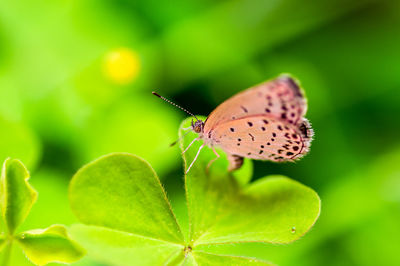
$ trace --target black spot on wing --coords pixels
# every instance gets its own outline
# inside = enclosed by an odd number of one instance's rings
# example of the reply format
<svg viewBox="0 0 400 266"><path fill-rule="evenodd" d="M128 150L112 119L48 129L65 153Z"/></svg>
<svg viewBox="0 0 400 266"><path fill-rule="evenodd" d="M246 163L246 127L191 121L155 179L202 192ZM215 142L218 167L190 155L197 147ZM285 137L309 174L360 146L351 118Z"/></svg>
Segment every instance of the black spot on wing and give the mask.
<svg viewBox="0 0 400 266"><path fill-rule="evenodd" d="M286 144L281 147L285 148L287 151L289 148L289 144Z"/></svg>
<svg viewBox="0 0 400 266"><path fill-rule="evenodd" d="M254 141L254 136L250 133L247 134L251 137L252 141Z"/></svg>

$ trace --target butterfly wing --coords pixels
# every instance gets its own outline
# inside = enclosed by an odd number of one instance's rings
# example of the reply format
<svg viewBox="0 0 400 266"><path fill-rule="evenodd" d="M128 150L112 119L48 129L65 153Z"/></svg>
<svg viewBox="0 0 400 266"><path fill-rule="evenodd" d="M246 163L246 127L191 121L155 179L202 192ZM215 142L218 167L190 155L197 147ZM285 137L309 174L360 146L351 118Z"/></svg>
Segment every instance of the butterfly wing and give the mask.
<svg viewBox="0 0 400 266"><path fill-rule="evenodd" d="M285 74L275 79L255 86L235 95L217 107L208 117L205 123L204 129L205 135L218 126L224 123L249 116L262 115L269 115L286 121L290 124L298 125L306 112L307 106L303 91L293 79Z"/></svg>
<svg viewBox="0 0 400 266"><path fill-rule="evenodd" d="M307 120L302 117L302 124L305 130L301 130L299 126L288 123L279 118L269 115L263 114L229 121L219 125L212 131L211 138L212 142L221 147L227 154L261 160L269 160L278 162L287 161L293 161L301 157L308 152L310 145L312 136L312 132ZM229 169L235 169L231 163Z"/></svg>

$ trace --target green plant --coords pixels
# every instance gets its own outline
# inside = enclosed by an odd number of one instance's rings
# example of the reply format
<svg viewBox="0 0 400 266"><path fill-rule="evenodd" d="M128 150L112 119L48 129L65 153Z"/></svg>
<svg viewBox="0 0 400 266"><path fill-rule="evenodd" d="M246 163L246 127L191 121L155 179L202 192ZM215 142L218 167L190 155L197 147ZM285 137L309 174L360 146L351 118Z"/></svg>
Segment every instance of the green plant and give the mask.
<svg viewBox="0 0 400 266"><path fill-rule="evenodd" d="M0 183L0 202L1 212L4 222L1 227L4 231L0 236L0 249L3 255L1 265L8 265L10 263L10 257L14 243L17 243L22 249L29 260L35 264L42 265L52 262L57 262L70 263L78 260L84 255L85 251L75 242L70 239L64 226L60 225L53 225L45 229L36 229L27 231L20 233L15 233L18 226L24 222L37 198L38 193L28 184L29 174L26 168L19 160L11 159L6 159L2 167Z"/></svg>
<svg viewBox="0 0 400 266"><path fill-rule="evenodd" d="M224 156L212 166L209 173L205 170L209 160L215 156L211 151L204 151L185 178L185 186L189 221L188 230L184 230L184 219L177 220L158 177L149 164L136 156L124 153L115 153L100 158L81 168L72 179L69 193L72 209L83 224L73 225L70 233L87 248L89 255L104 262L120 265L133 265L140 262L140 265L207 265L268 264L268 262L255 259L214 253L210 252L213 246L225 244L235 244L243 242L288 243L298 239L310 229L318 218L320 210L320 199L313 190L295 181L283 176L272 176L263 178L253 183L249 183L252 173L251 161L246 161L244 168L232 174L226 171L227 161ZM190 163L197 151L199 144L195 144L184 155L185 164ZM196 136L191 132L180 145L182 149ZM190 125L190 118L181 124L181 129Z"/></svg>

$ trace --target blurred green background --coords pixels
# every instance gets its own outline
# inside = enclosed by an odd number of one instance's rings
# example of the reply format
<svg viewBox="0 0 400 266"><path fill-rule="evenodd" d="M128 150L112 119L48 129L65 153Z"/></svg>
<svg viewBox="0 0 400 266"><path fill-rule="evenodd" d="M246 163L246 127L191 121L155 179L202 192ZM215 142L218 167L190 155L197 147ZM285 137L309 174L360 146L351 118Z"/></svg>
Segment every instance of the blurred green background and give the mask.
<svg viewBox="0 0 400 266"><path fill-rule="evenodd" d="M320 1L304 0L234 1L113 0L3 1L0 7L0 160L10 157L21 159L31 171L31 183L39 192L38 202L21 229L43 228L55 223L71 224L77 222L69 208L67 192L69 179L84 164L109 152L128 152L139 155L150 162L162 179L178 216L184 216L184 202L182 161L177 147L169 148L169 144L177 138L178 126L186 115L151 95L153 89L198 114L207 115L220 103L235 93L284 72L291 73L300 80L308 96L309 108L307 116L313 124L315 135L310 154L296 164L277 164L266 162L255 162L255 179L271 174L284 174L311 187L319 193L322 201L322 214L314 228L302 239L290 245L245 244L220 248L220 253L255 256L283 265L400 265L400 117L400 0ZM14 265L28 265L17 249L13 257ZM86 257L76 265L102 265Z"/></svg>

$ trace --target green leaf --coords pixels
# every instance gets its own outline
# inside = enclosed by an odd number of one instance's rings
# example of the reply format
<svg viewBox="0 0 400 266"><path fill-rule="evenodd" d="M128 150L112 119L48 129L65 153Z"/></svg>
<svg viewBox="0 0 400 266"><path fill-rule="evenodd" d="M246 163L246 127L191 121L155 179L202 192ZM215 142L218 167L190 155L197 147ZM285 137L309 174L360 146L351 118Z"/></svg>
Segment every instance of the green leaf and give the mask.
<svg viewBox="0 0 400 266"><path fill-rule="evenodd" d="M242 257L238 256L220 255L213 254L199 251L195 251L194 253L193 251L193 257L194 257L197 264L198 265L223 265L221 266L228 265L240 265L244 266L249 265L274 265L270 263L265 261L264 261L252 258Z"/></svg>
<svg viewBox="0 0 400 266"><path fill-rule="evenodd" d="M85 252L78 244L69 238L65 227L60 225L53 225L46 229L41 229L31 230L18 235L16 239L22 247L26 255L34 264L43 265L51 262L70 263L77 261L84 256Z"/></svg>
<svg viewBox="0 0 400 266"><path fill-rule="evenodd" d="M233 172L232 173L232 174L236 179L239 184L243 186L249 183L253 175L253 164L250 158L244 158L244 160L243 164L241 168Z"/></svg>
<svg viewBox="0 0 400 266"><path fill-rule="evenodd" d="M37 192L32 188L28 182L29 176L28 170L25 167L19 160L11 159L7 159L4 163L2 169L0 183L0 203L2 215L5 221L9 234L12 235L17 227L24 221L37 198Z"/></svg>
<svg viewBox="0 0 400 266"><path fill-rule="evenodd" d="M194 258L192 253L187 253L183 258L183 260L181 264L183 266L197 266L198 264L196 262L195 258Z"/></svg>
<svg viewBox="0 0 400 266"><path fill-rule="evenodd" d="M210 149L205 147L186 177L186 186L190 224L190 236L192 246L227 243L250 242L287 243L297 240L310 229L318 218L320 211L320 200L317 194L311 189L289 178L278 176L263 178L244 187L239 184L237 178L227 172L227 160L223 157L216 162L207 173L206 168L209 161L215 157ZM197 141L184 155L185 165L191 163L201 143ZM181 144L182 149L188 145L195 136L192 132ZM188 127L192 119L187 119L181 127Z"/></svg>
<svg viewBox="0 0 400 266"><path fill-rule="evenodd" d="M0 237L0 253L1 251L5 245L7 237L6 239L6 236L3 234L1 234Z"/></svg>
<svg viewBox="0 0 400 266"><path fill-rule="evenodd" d="M166 265L169 263L182 261L183 257L178 255L183 254L183 247L184 246L128 233L97 226L91 226L76 224L71 227L71 235L86 248L90 257L97 259L105 263L115 265L138 265L139 261L141 265Z"/></svg>
<svg viewBox="0 0 400 266"><path fill-rule="evenodd" d="M183 236L169 204L166 195L156 174L149 164L136 156L120 153L115 153L100 158L86 165L77 172L71 181L69 193L70 203L75 214L84 224L101 226L131 233L143 237L165 242L178 243L183 243Z"/></svg>

